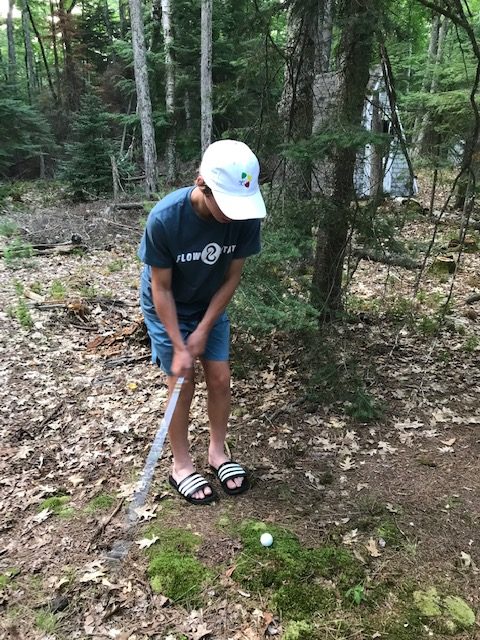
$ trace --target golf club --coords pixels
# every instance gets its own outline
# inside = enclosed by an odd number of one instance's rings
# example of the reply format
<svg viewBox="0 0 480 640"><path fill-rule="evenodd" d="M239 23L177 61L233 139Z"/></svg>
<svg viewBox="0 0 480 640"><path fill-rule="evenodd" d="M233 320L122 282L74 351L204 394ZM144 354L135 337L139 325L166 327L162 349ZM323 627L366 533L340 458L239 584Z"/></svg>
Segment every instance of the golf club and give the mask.
<svg viewBox="0 0 480 640"><path fill-rule="evenodd" d="M138 520L139 516L137 510L144 505L152 481L155 468L158 460L162 453L165 440L177 403L184 380L184 377L179 377L176 382L173 391L166 408L164 417L161 422L150 450L141 475L138 485L128 509L124 531L125 537L121 540L117 540L113 545L107 555L107 559L114 562L121 561L125 558L133 542L131 533Z"/></svg>

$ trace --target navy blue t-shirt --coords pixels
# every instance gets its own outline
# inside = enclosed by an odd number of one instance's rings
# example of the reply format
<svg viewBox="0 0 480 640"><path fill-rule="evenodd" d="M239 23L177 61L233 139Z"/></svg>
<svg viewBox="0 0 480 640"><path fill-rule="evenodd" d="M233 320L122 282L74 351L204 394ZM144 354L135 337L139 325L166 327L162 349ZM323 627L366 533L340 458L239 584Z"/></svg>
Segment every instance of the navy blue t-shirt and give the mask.
<svg viewBox="0 0 480 640"><path fill-rule="evenodd" d="M219 223L213 218L206 220L196 214L192 206L190 197L194 187L187 187L175 191L163 198L150 212L143 237L137 254L145 265L142 275L141 285L142 307L146 312L155 313L151 289L151 266L172 269L172 291L179 317L185 319L203 317L211 299L223 283L227 269L233 259L245 258L260 252L260 220L256 219L223 223Z"/></svg>

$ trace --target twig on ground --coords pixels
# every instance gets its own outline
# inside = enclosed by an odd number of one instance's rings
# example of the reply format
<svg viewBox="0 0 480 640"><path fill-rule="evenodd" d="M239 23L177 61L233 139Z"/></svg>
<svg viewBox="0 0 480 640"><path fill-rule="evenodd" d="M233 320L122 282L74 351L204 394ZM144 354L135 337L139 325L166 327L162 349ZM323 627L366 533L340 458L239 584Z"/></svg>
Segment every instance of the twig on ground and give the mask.
<svg viewBox="0 0 480 640"><path fill-rule="evenodd" d="M45 417L39 425L39 429L41 429L40 436L42 436L48 424L53 420L58 417L58 416L65 405L65 398L53 409L53 411Z"/></svg>
<svg viewBox="0 0 480 640"><path fill-rule="evenodd" d="M117 514L121 509L125 501L124 496L119 503L108 517L102 520L102 521L95 531L88 544L86 548L86 552L89 552L91 547L94 542L104 531L107 526L110 522Z"/></svg>

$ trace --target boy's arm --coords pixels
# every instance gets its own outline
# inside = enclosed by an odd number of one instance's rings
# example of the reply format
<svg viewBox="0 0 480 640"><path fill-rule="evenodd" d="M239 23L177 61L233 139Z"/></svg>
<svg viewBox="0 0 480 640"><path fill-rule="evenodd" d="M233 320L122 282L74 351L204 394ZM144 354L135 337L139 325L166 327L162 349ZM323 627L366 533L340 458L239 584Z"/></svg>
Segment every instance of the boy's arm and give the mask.
<svg viewBox="0 0 480 640"><path fill-rule="evenodd" d="M191 354L194 357L203 353L207 342L208 336L216 321L223 312L232 298L237 288L240 281L245 258L232 260L225 276L223 284L213 296L205 313L201 321L194 332L188 337L187 344Z"/></svg>
<svg viewBox="0 0 480 640"><path fill-rule="evenodd" d="M193 359L184 341L180 331L177 316L176 307L171 288L172 269L153 267L152 265L151 270L151 275L152 297L156 312L158 317L164 326L171 340L173 347L172 374L178 376L186 376L193 365Z"/></svg>

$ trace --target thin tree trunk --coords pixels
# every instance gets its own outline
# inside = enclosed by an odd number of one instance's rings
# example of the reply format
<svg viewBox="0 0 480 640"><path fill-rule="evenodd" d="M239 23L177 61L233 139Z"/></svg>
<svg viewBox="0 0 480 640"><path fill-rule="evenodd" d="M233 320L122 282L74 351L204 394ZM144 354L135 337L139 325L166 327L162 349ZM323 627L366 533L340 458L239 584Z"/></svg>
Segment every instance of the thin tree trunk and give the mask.
<svg viewBox="0 0 480 640"><path fill-rule="evenodd" d="M59 62L57 42L57 35L55 15L55 9L54 5L53 0L50 0L50 11L51 23L50 25L51 29L52 47L54 59L54 69L55 73L57 94L60 95L61 93L60 67Z"/></svg>
<svg viewBox="0 0 480 640"><path fill-rule="evenodd" d="M8 57L8 82L12 87L16 87L17 81L17 68L15 44L13 18L13 11L15 4L15 0L9 0L7 19L7 35Z"/></svg>
<svg viewBox="0 0 480 640"><path fill-rule="evenodd" d="M36 84L35 79L35 75L33 51L31 37L30 33L28 12L25 6L22 9L22 26L24 38L25 54L25 65L26 71L29 102L32 102Z"/></svg>
<svg viewBox="0 0 480 640"><path fill-rule="evenodd" d="M212 136L212 0L202 0L201 9L201 147L202 155L211 142Z"/></svg>
<svg viewBox="0 0 480 640"><path fill-rule="evenodd" d="M74 111L78 110L81 92L79 85L73 52L72 43L72 35L71 12L75 3L74 1L67 10L65 6L65 0L59 0L58 5L58 10L59 24L62 35L64 54L64 68L66 87L65 93L67 106L69 110Z"/></svg>
<svg viewBox="0 0 480 640"><path fill-rule="evenodd" d="M166 113L169 125L166 143L166 151L165 155L166 165L166 180L168 184L173 184L176 179L176 148L175 117L175 75L173 55L173 35L171 17L171 9L170 0L162 0L161 4L162 8L162 22L164 39L165 61L165 75Z"/></svg>
<svg viewBox="0 0 480 640"><path fill-rule="evenodd" d="M26 0L25 4L30 20L31 25L39 43L42 57L48 81L50 91L53 99L56 104L58 99L54 88L49 67L41 35L38 30L34 21L33 16L28 3L28 0Z"/></svg>
<svg viewBox="0 0 480 640"><path fill-rule="evenodd" d="M145 172L145 187L147 196L151 196L156 191L157 175L156 163L157 159L155 139L147 67L143 17L141 0L129 0L134 64L135 79L137 95L137 109L141 124L143 153Z"/></svg>
<svg viewBox="0 0 480 640"><path fill-rule="evenodd" d="M286 144L311 137L312 125L314 54L314 32L316 28L316 13L314 16L299 3L291 6L288 13L287 32L287 58L284 76L284 88L278 110L283 126L283 139ZM311 163L309 159L291 161L285 158L281 178L285 187L284 193L288 194L287 206L291 206L289 201L304 200L311 196ZM302 219L297 216L296 220L301 223Z"/></svg>
<svg viewBox="0 0 480 640"><path fill-rule="evenodd" d="M124 38L127 32L128 28L127 4L127 0L118 0L119 15L120 25L120 29L121 37Z"/></svg>
<svg viewBox="0 0 480 640"><path fill-rule="evenodd" d="M184 109L186 129L190 133L192 129L192 121L191 110L190 95L188 89L185 89L184 96Z"/></svg>
<svg viewBox="0 0 480 640"><path fill-rule="evenodd" d="M442 61L445 40L448 32L449 22L448 18L443 18L438 34L437 47L435 58L435 64L432 71L430 87L429 90L430 94L434 94L437 90L438 86L438 77L440 68ZM431 112L427 109L424 114L420 125L416 142L416 149L419 156L424 155L428 150L428 148L432 142L435 143L433 139Z"/></svg>
<svg viewBox="0 0 480 640"><path fill-rule="evenodd" d="M440 16L437 14L433 14L432 19L426 69L422 84L422 93L426 93L429 89L431 85L432 73L436 58L440 25ZM412 136L413 146L412 155L417 158L418 154L418 140L423 118L423 110L420 110L415 119L414 123Z"/></svg>
<svg viewBox="0 0 480 640"><path fill-rule="evenodd" d="M338 148L334 156L333 187L330 209L325 211L318 233L312 287L312 302L323 315L328 315L329 311L341 308L342 280L344 257L348 239L349 226L351 218L350 205L354 192L353 177L356 154L355 146ZM345 5L343 19L344 24L339 48L340 52L340 91L341 99L338 110L338 122L348 130L360 126L361 122L366 89L368 83L374 31L378 20L378 0L353 0Z"/></svg>

